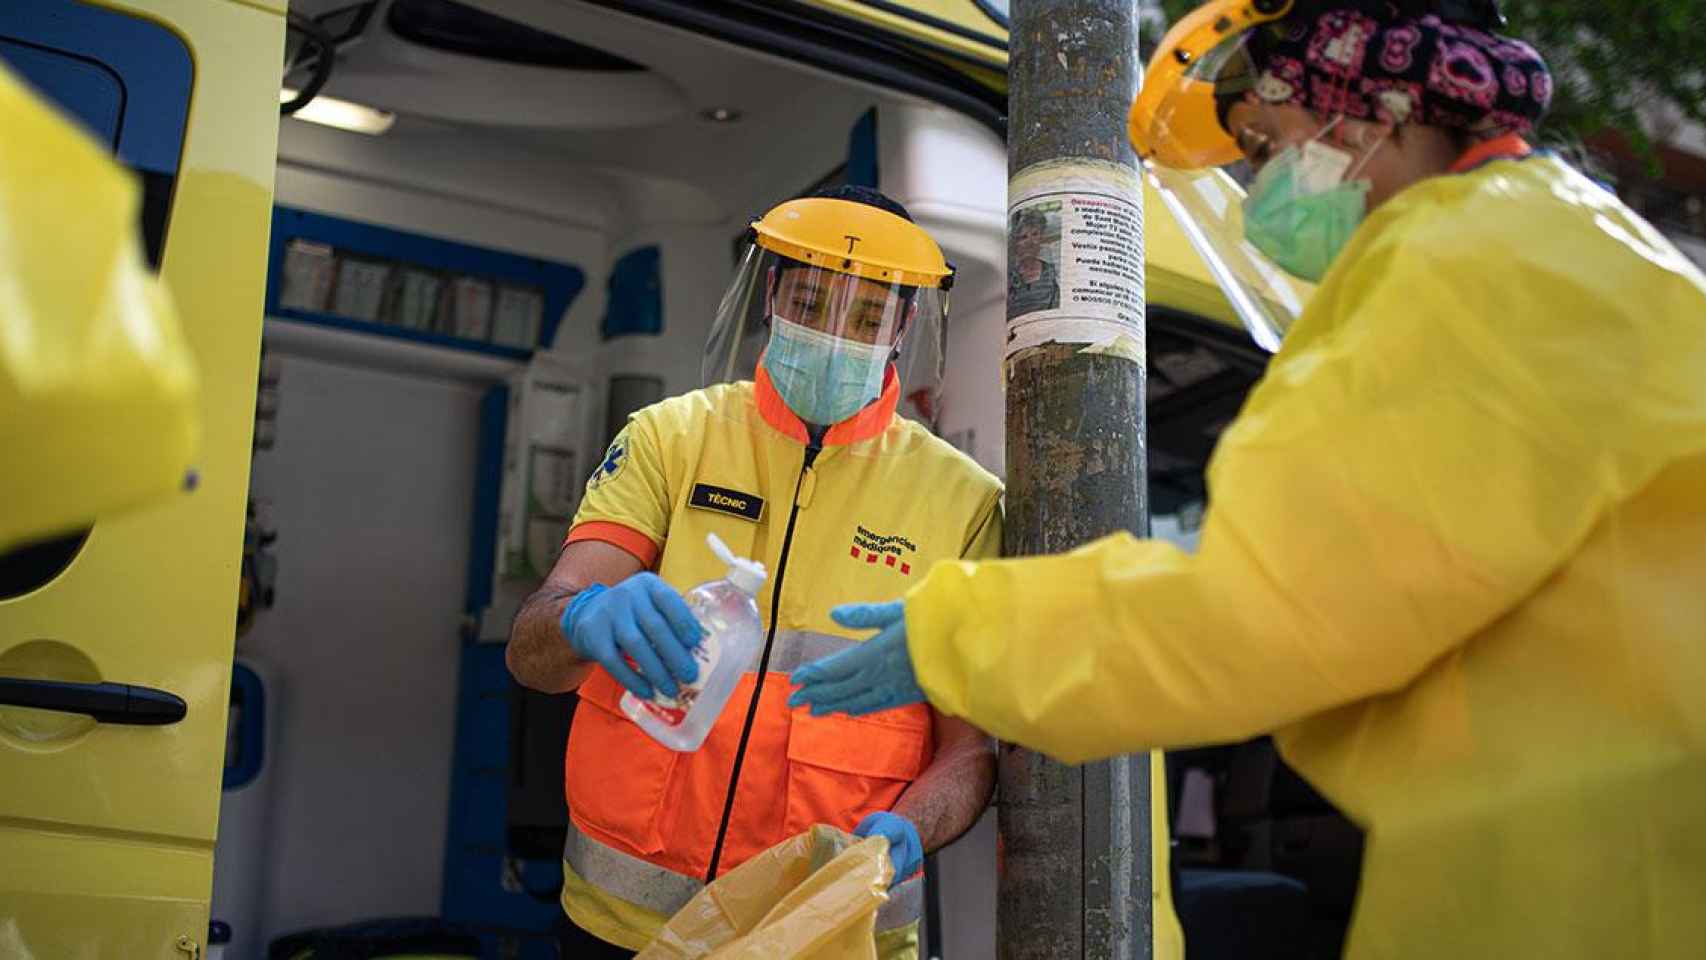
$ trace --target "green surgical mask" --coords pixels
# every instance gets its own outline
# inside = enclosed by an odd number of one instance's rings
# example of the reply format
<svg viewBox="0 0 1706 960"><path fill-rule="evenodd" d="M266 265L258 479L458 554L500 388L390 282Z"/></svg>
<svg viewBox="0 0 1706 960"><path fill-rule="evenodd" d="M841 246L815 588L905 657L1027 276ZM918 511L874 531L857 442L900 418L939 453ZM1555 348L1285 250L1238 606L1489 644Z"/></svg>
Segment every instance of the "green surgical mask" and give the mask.
<svg viewBox="0 0 1706 960"><path fill-rule="evenodd" d="M807 424L832 425L852 416L880 395L891 347L846 340L772 315L770 340L763 356L763 365L778 393L790 409Z"/></svg>
<svg viewBox="0 0 1706 960"><path fill-rule="evenodd" d="M1301 148L1289 147L1267 163L1256 177L1243 204L1243 226L1246 239L1281 268L1303 280L1319 282L1366 214L1369 181L1345 179L1345 172L1352 162L1351 155L1316 139Z"/></svg>

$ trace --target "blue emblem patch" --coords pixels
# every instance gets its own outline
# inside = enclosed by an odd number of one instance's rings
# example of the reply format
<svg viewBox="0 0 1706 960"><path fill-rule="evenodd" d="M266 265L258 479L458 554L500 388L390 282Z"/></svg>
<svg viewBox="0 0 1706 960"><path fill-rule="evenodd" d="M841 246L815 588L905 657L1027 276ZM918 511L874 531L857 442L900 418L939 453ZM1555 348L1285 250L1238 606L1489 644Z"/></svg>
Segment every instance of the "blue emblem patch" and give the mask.
<svg viewBox="0 0 1706 960"><path fill-rule="evenodd" d="M620 473L626 461L627 451L626 430L612 442L603 459L589 480L589 489L596 489L606 481L612 479Z"/></svg>

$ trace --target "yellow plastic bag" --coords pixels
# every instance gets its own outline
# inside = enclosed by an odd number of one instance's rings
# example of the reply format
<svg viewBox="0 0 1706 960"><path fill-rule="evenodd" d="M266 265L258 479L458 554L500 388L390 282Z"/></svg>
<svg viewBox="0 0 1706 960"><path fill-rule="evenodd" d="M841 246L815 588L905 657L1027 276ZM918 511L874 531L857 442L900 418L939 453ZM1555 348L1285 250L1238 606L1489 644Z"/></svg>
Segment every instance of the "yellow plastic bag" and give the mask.
<svg viewBox="0 0 1706 960"><path fill-rule="evenodd" d="M0 474L0 548L85 525L100 516L182 489L198 439L197 376L173 309L159 281L144 264L137 223L138 189L132 177L92 141L0 66L0 238L0 448L6 451L7 467Z"/></svg>
<svg viewBox="0 0 1706 960"><path fill-rule="evenodd" d="M816 826L767 850L709 884L672 917L654 941L635 960L876 960L875 926L877 910L886 902L892 871L886 838L876 837L860 839L826 826Z"/></svg>

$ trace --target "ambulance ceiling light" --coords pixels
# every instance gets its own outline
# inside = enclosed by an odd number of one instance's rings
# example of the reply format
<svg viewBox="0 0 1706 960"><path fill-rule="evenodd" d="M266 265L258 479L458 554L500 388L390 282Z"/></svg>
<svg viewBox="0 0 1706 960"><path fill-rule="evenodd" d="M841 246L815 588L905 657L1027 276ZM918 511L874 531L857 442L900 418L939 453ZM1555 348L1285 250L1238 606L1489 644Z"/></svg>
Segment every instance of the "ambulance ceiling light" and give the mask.
<svg viewBox="0 0 1706 960"><path fill-rule="evenodd" d="M395 114L364 105L323 95L318 95L290 116L296 119L370 135L381 135L391 128L395 121ZM280 103L287 103L294 99L298 93L295 89L286 88L280 90Z"/></svg>

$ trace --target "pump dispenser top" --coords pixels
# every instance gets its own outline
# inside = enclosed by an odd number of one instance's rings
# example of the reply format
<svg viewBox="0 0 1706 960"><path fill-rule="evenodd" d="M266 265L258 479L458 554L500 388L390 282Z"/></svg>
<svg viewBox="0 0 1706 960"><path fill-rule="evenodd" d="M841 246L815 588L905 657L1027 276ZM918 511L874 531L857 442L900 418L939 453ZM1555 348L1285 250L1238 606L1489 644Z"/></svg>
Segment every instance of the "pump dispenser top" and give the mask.
<svg viewBox="0 0 1706 960"><path fill-rule="evenodd" d="M730 548L713 532L707 535L707 542L712 552L728 567L727 580L747 595L755 597L768 576L762 564L752 560L734 555Z"/></svg>

